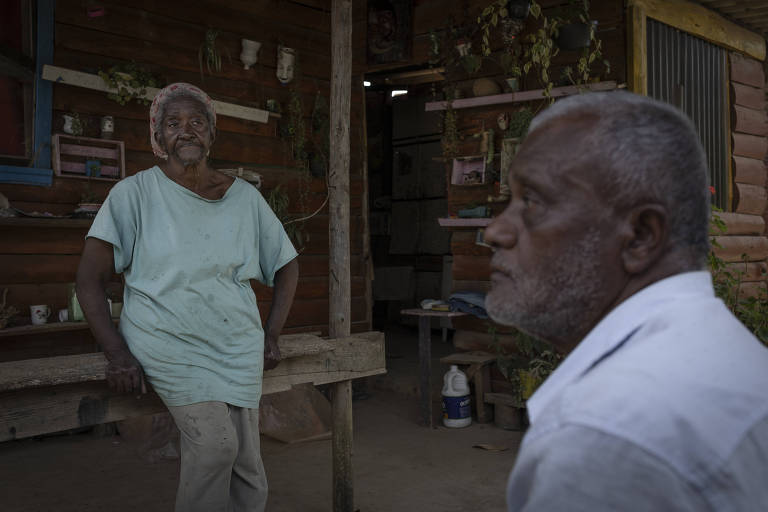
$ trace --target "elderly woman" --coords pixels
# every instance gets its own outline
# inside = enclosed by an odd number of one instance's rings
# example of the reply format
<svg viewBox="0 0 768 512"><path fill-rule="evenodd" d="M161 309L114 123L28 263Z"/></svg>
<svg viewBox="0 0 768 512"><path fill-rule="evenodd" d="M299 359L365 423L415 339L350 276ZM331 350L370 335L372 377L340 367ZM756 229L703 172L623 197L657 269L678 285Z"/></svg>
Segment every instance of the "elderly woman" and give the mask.
<svg viewBox="0 0 768 512"><path fill-rule="evenodd" d="M260 454L258 415L263 370L276 367L280 358L277 341L291 305L298 277L297 254L280 223L256 188L244 181L215 171L206 160L215 137L216 114L209 96L190 84L177 83L164 88L155 98L150 109L150 133L153 150L161 163L117 183L96 217L87 237L77 277L77 294L90 326L108 361L106 374L109 385L120 392L145 392L144 376L167 406L181 432L181 471L176 503L176 511L264 510L268 489ZM104 288L114 271L125 277L124 305L118 330L109 319ZM254 279L274 287L273 302L266 324L262 329L255 296L249 283Z"/></svg>

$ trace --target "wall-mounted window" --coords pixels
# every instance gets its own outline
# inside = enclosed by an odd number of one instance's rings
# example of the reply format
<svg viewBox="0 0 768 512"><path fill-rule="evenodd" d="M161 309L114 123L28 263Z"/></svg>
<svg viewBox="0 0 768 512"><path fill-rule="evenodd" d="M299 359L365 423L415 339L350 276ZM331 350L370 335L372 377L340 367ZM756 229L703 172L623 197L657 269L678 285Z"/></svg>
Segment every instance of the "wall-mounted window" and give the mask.
<svg viewBox="0 0 768 512"><path fill-rule="evenodd" d="M726 61L727 53L725 49L658 21L647 20L647 96L675 105L688 115L696 127L707 156L710 183L715 189L715 203L719 208L728 209L729 171L729 148L728 144L729 130L727 75Z"/></svg>
<svg viewBox="0 0 768 512"><path fill-rule="evenodd" d="M0 117L3 121L0 125L0 164L27 166L33 155L33 101L35 73L34 59L32 3L28 0L12 0L0 3Z"/></svg>

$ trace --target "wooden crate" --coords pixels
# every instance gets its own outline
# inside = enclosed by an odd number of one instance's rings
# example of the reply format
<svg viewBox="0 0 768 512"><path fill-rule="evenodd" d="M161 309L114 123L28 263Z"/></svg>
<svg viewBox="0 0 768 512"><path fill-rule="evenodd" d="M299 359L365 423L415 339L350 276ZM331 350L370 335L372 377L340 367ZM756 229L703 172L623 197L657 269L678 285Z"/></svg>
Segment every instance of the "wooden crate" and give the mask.
<svg viewBox="0 0 768 512"><path fill-rule="evenodd" d="M105 181L117 181L125 177L125 168L124 145L123 141L72 136L63 134L53 134L53 166L56 176L65 177L91 179ZM99 175L93 177L87 172L86 165L87 160L99 160L100 170Z"/></svg>

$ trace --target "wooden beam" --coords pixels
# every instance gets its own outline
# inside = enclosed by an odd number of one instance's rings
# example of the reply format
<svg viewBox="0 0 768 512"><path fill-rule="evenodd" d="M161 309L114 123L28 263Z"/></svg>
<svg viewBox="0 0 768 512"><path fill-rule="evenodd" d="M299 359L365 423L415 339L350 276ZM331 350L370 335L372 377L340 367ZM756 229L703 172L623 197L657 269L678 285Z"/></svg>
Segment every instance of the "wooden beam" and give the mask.
<svg viewBox="0 0 768 512"><path fill-rule="evenodd" d="M628 70L630 74L628 81L629 88L632 92L643 95L647 95L647 59L646 50L647 46L646 42L647 32L647 18L644 7L640 5L630 4L627 8L627 17L628 23L627 38L628 60Z"/></svg>
<svg viewBox="0 0 768 512"><path fill-rule="evenodd" d="M138 397L131 393L116 393L107 387L104 375L106 361L101 353L0 363L0 431L0 442L112 421L164 411L165 407L155 392ZM286 390L300 383L326 384L385 372L384 333L369 332L342 339L324 340L333 350L300 356L283 361L274 369L264 373L263 393L267 394ZM311 346L306 350L313 351L317 347Z"/></svg>
<svg viewBox="0 0 768 512"><path fill-rule="evenodd" d="M747 55L761 61L766 58L766 42L762 36L725 19L714 11L698 4L682 0L630 0L628 4L630 11L634 7L640 7L646 16L718 45Z"/></svg>
<svg viewBox="0 0 768 512"><path fill-rule="evenodd" d="M429 102L425 104L425 111L438 111L447 109L449 102L453 109L471 108L503 104L522 102L541 100L546 98L543 89L538 89L519 92L485 96L448 101ZM585 84L581 86L566 86L553 88L550 95L554 98L577 94L586 90L595 91L606 91L615 89L618 87L615 81L607 81L591 84Z"/></svg>
<svg viewBox="0 0 768 512"><path fill-rule="evenodd" d="M35 82L34 135L33 145L35 158L32 166L39 169L46 169L51 168L51 144L52 122L52 110L53 94L52 85L42 78L42 71L45 65L53 62L54 52L54 29L55 23L54 18L55 0L38 0L37 6L36 78Z"/></svg>
<svg viewBox="0 0 768 512"><path fill-rule="evenodd" d="M330 147L335 149L331 152L329 166L329 335L338 338L348 336L350 332L351 302L349 217L350 131L350 115L352 60L352 0L331 0L331 51L332 59L330 112ZM333 455L333 512L354 512L352 457L353 419L352 421L351 380L335 383L333 391L332 413L333 433L332 441Z"/></svg>
<svg viewBox="0 0 768 512"><path fill-rule="evenodd" d="M768 238L760 236L715 236L714 239L719 246L713 247L714 253L726 262L737 262L742 261L742 255L745 255L747 261L758 261L765 260L768 256Z"/></svg>
<svg viewBox="0 0 768 512"><path fill-rule="evenodd" d="M726 224L726 235L762 235L765 229L765 222L763 218L757 215L744 214L727 212L719 212L715 214Z"/></svg>
<svg viewBox="0 0 768 512"><path fill-rule="evenodd" d="M106 85L102 78L97 75L86 73L50 65L45 65L42 71L42 78L47 81L66 84L109 93L116 91ZM263 110L225 102L213 100L213 104L217 115L232 117L263 123L267 123L270 116L280 117L280 115ZM143 98L151 101L161 89L147 87Z"/></svg>

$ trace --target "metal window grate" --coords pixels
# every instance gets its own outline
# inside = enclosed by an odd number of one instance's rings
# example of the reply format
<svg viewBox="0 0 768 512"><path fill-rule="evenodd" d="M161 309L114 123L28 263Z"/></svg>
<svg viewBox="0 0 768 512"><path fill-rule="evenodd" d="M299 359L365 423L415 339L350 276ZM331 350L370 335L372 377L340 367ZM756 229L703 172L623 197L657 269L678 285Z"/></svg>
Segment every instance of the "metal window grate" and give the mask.
<svg viewBox="0 0 768 512"><path fill-rule="evenodd" d="M710 184L716 188L714 201L717 206L727 210L729 193L727 128L726 51L722 48L652 19L647 20L647 80L649 96L675 105L685 112L694 122L707 155Z"/></svg>

